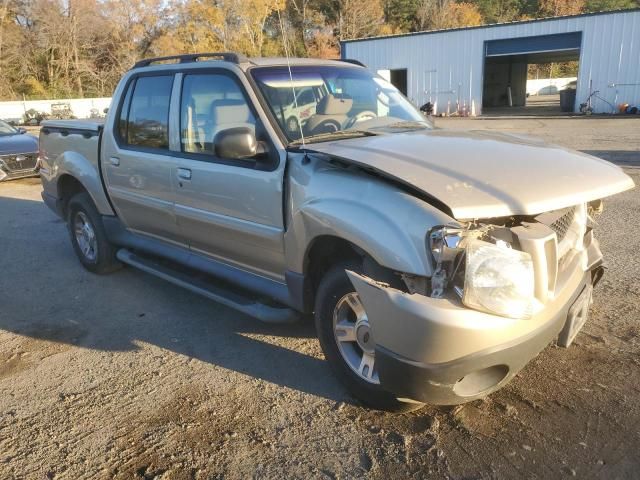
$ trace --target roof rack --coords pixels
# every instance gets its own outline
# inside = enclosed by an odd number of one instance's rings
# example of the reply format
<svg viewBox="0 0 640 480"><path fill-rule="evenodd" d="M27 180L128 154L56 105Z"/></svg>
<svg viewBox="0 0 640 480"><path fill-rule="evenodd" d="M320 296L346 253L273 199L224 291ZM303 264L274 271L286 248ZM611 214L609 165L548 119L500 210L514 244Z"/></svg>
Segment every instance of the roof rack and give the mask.
<svg viewBox="0 0 640 480"><path fill-rule="evenodd" d="M355 59L340 59L340 61L347 63L353 64L358 66L365 67L366 69L366 65L360 61Z"/></svg>
<svg viewBox="0 0 640 480"><path fill-rule="evenodd" d="M212 52L210 53L184 54L144 59L139 61L134 64L133 69L149 66L155 63L167 62L173 60L177 61L173 63L187 63L196 62L202 58L216 58L225 61L237 64L244 63L249 60L243 55L231 52Z"/></svg>

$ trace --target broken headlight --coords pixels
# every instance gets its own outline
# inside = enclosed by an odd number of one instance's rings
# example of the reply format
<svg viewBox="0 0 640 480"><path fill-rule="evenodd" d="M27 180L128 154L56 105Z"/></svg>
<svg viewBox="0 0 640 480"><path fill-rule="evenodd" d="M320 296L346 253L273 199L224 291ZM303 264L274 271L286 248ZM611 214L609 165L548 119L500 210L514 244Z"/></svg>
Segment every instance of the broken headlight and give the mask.
<svg viewBox="0 0 640 480"><path fill-rule="evenodd" d="M532 260L529 254L503 246L490 243L479 240L471 240L466 247L466 255L464 285L462 300L465 305L471 308L502 316L523 319L531 317L535 310L537 301L534 296L534 269Z"/></svg>
<svg viewBox="0 0 640 480"><path fill-rule="evenodd" d="M434 261L434 272L431 278L431 297L442 298L447 290L452 289L467 307L497 315L513 318L530 318L540 303L534 298L534 267L530 254L511 248L512 237L506 228L491 226L483 226L476 229L462 229L442 228L432 231L430 235L430 246Z"/></svg>
<svg viewBox="0 0 640 480"><path fill-rule="evenodd" d="M429 244L434 264L434 272L431 278L431 296L435 298L442 298L447 287L458 270L462 263L464 252L461 242L464 230L444 227L433 229L429 236Z"/></svg>

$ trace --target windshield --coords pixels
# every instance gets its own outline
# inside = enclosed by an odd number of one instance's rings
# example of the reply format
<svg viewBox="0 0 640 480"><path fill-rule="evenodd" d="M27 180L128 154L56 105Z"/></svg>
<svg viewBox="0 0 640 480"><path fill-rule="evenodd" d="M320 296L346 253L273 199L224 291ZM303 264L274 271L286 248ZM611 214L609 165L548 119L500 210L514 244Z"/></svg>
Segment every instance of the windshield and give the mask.
<svg viewBox="0 0 640 480"><path fill-rule="evenodd" d="M431 128L431 124L393 85L363 68L333 66L293 66L290 75L287 67L274 67L254 68L251 72L281 129L291 142L299 141L304 134L305 141L323 141L342 137Z"/></svg>
<svg viewBox="0 0 640 480"><path fill-rule="evenodd" d="M0 135L13 135L18 133L18 130L13 127L7 123L1 120L0 121Z"/></svg>

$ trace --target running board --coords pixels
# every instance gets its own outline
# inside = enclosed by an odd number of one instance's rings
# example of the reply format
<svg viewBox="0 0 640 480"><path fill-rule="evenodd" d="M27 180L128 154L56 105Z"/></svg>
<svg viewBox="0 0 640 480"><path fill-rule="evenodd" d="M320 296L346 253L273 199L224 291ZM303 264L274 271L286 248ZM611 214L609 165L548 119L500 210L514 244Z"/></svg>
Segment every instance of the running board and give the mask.
<svg viewBox="0 0 640 480"><path fill-rule="evenodd" d="M293 323L299 319L299 314L294 310L287 307L279 307L267 305L256 301L242 294L209 281L197 279L185 272L179 270L155 260L123 248L117 251L117 258L122 262L167 281L248 315L266 323Z"/></svg>

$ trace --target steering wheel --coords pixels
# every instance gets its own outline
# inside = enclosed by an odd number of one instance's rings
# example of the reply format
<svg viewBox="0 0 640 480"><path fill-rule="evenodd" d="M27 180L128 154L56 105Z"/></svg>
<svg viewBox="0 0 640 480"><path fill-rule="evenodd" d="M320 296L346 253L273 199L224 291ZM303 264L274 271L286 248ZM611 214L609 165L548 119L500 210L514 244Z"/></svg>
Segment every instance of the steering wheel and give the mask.
<svg viewBox="0 0 640 480"><path fill-rule="evenodd" d="M341 130L341 125L335 120L331 119L327 119L322 121L311 130L308 134L315 135L320 134L331 133Z"/></svg>
<svg viewBox="0 0 640 480"><path fill-rule="evenodd" d="M348 120L345 126L345 130L351 128L356 124L360 122L377 118L377 114L369 109L364 111L360 112L353 117Z"/></svg>

